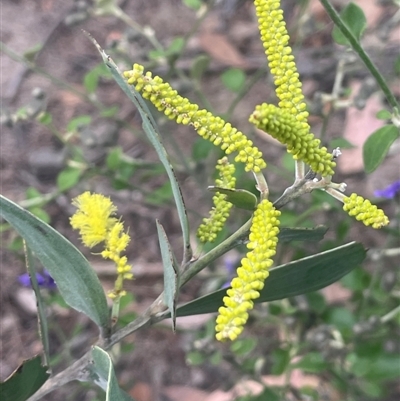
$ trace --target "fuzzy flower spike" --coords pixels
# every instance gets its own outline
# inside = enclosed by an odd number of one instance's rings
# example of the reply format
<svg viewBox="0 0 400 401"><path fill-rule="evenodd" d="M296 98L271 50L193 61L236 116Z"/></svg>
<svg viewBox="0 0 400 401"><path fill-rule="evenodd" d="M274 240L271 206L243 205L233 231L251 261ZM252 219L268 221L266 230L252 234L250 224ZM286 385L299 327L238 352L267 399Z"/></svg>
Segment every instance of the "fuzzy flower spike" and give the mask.
<svg viewBox="0 0 400 401"><path fill-rule="evenodd" d="M138 64L134 64L132 70L123 72L129 84L134 85L136 90L142 93L143 97L153 103L158 110L163 112L168 118L173 119L179 124L190 125L195 129L200 136L219 147L228 155L232 153L236 153L235 162L241 162L245 163L245 170L257 173L266 166L261 153L246 136L221 118L204 109L199 109L198 105L191 103L188 99L181 96L167 83L157 76L153 77L151 72L144 72L144 67Z"/></svg>
<svg viewBox="0 0 400 401"><path fill-rule="evenodd" d="M290 38L288 34L279 0L254 0L258 19L261 38L267 57L269 66L276 88L276 94L279 99L279 108L275 106L266 104L259 105L250 117L251 122L287 146L288 150L295 159L301 160L310 165L312 170L324 176L333 175L335 164L331 155L325 147L320 147L320 142L310 131L310 127L307 121L308 115L302 91L302 86L292 50L288 43Z"/></svg>
<svg viewBox="0 0 400 401"><path fill-rule="evenodd" d="M260 292L263 288L265 279L269 276L269 269L273 263L272 258L275 254L278 240L280 211L276 210L273 206L271 202L265 199L259 203L254 214L247 247L250 251L246 255L241 261L241 265L237 270L237 276L231 281L231 288L227 290L227 295L223 298L224 306L219 308L219 314L216 321L216 336L217 340L222 341L229 340L234 341L241 333L248 318L248 311L252 309L254 305L254 300L260 296Z"/></svg>
<svg viewBox="0 0 400 401"><path fill-rule="evenodd" d="M131 237L124 231L123 223L115 217L117 209L110 199L100 194L92 194L89 192L85 192L72 200L73 205L77 207L75 214L70 218L70 222L73 229L79 230L83 244L89 248L104 242L104 247L101 256L105 259L112 260L116 266L118 275L114 289L107 295L111 298L119 298L127 293L123 289L123 283L124 279L132 279L131 266L127 264L127 257L120 254L125 251Z"/></svg>

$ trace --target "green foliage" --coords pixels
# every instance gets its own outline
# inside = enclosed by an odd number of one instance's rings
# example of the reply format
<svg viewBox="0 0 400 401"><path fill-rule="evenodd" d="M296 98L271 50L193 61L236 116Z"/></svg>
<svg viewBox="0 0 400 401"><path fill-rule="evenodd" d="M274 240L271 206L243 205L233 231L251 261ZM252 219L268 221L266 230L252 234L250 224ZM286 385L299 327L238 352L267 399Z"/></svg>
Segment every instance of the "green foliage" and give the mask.
<svg viewBox="0 0 400 401"><path fill-rule="evenodd" d="M58 291L38 290L35 276L32 281L38 302L41 335L45 356L58 371L69 363L65 349L55 351L52 342L55 336L63 346L67 343L53 319L52 307L73 308L84 313L102 329L97 345L71 377L101 386L107 400L132 400L118 385L117 360L141 346L138 341L120 343L125 336L172 315L174 330L176 317L217 311L226 293L221 284L229 285L232 273L227 267L226 253L234 247L242 255L246 253L247 230L240 231L258 203L260 194L251 175L237 166L238 189L208 188L224 193L234 205L233 217L220 233L215 243L190 249L194 242L190 237L210 196L206 192L216 160L223 153L211 142L200 137L189 143L169 138L170 125L149 108L138 92L127 84L116 65L125 66L143 56L146 67L175 82L203 107L213 109L205 91L212 57L201 54L187 61L188 40L195 35L211 3L198 0L182 0L197 18L192 31L182 36L158 40L151 28L141 26L119 8L115 0L94 1L88 16L112 15L130 26L143 53L137 52L134 60L128 59L130 38L124 31L115 48L110 49L111 59L100 49L104 61L80 77L80 90L66 82L61 86L86 104L63 127L59 126L54 108L47 109L46 103L19 105L12 117L12 122L32 122L56 138L57 146L63 146L68 158L53 182L27 189L19 207L4 197L0 197L0 214L6 220L0 227L6 239L7 248L22 257L23 237L27 244L26 263L33 277L37 258L57 282ZM179 336L184 336L186 363L199 369L222 372L226 388L245 377L260 382L263 375L283 375L287 381L284 386L264 387L260 394L237 397L238 401L279 401L293 395L300 399L321 400L320 388L294 387L291 379L294 369L317 376L322 385L337 390L344 401L385 400L399 374L399 360L395 352L400 324L398 305L398 274L386 249L370 252L367 269L360 265L365 258L364 246L354 243L344 245L352 235L353 220L343 214L340 202L323 191L314 190L311 194L282 206L281 226L276 264L271 270L243 336L229 345L216 343L213 316L203 327L188 330L177 327ZM118 323L113 327L102 286L90 264L73 245L47 224L62 227L68 216L55 213L58 202L88 188L96 188L100 183L125 197L126 193L138 195L142 208L168 210L156 224L164 273L163 284L155 280L144 284L155 289L163 285L164 292L145 313L137 313L135 293L135 281L132 291L120 299ZM363 150L365 170L368 174L377 169L399 135L396 102L368 63L368 67L388 99L388 106L375 116L387 124L368 137ZM23 401L39 389L49 377L38 356L26 362L0 386L1 400ZM229 68L221 72L219 79L230 94L230 104L218 104L217 111L227 110L226 115L238 119L235 108L250 93L251 85L260 83L250 69ZM146 145L138 129L136 120L128 121L122 94L118 105L98 100L105 98L102 86L107 79L107 92L112 86L111 76L115 79L142 118L144 132L161 161L151 162L153 156L142 152ZM100 144L101 156L94 161L88 158L82 132L89 128L97 135L99 117L106 124L113 124L124 133L118 142ZM285 154L268 161L265 177L275 175L279 179L268 182L270 199L277 200L283 186L292 179L296 164L291 155ZM350 2L341 11L341 20L359 44L366 27L366 21L362 8ZM346 88L340 88L338 99L332 101L332 113L322 113L323 125L320 140L330 148L349 149L355 147L347 139L324 136L329 117L347 95ZM338 280L349 293L333 304L326 293L318 290ZM393 215L391 224L385 231L386 245L392 253L399 235L396 224L399 216ZM336 43L357 49L338 24L331 33ZM183 238L182 243L177 246L179 234L174 233L171 205L176 207ZM78 322L72 329L72 337L77 337L88 329L86 323ZM41 49L40 44L25 54L26 61L34 62ZM124 140L128 132L136 136L134 148L126 148ZM179 287L194 277L189 274L197 265L196 280L181 292ZM199 196L188 211L183 199ZM134 239L143 235L139 225L131 228ZM400 57L394 61L393 70L399 75ZM35 75L41 73L33 64L29 66ZM397 207L397 198L383 203L384 209L391 201ZM176 248L184 252L182 260ZM176 151L168 156L169 147ZM49 211L47 206L56 199ZM96 249L91 257L98 257ZM179 292L181 305L177 306ZM308 105L313 110L311 98Z"/></svg>
<svg viewBox="0 0 400 401"><path fill-rule="evenodd" d="M245 83L246 77L244 73L241 69L236 68L232 68L227 70L221 75L221 79L226 88L227 88L233 92L239 92L243 87Z"/></svg>
<svg viewBox="0 0 400 401"><path fill-rule="evenodd" d="M46 381L50 375L47 371L47 367L41 365L41 359L39 355L34 358L24 361L18 369L4 382L0 383L0 392L2 401L25 401L39 389Z"/></svg>
<svg viewBox="0 0 400 401"><path fill-rule="evenodd" d="M60 172L57 178L57 185L60 192L66 191L67 190L76 186L82 174L82 170L78 168L68 167L67 168Z"/></svg>
<svg viewBox="0 0 400 401"><path fill-rule="evenodd" d="M345 23L356 39L360 40L363 33L366 28L366 19L363 10L359 6L352 2L351 2L345 6L340 15L344 23ZM340 30L337 26L335 26L332 33L333 38L338 44L343 45L350 45L347 39Z"/></svg>
<svg viewBox="0 0 400 401"><path fill-rule="evenodd" d="M260 293L260 297L255 300L256 303L271 301L297 295L322 288L336 281L344 275L351 271L357 264L361 263L365 256L365 251L359 244L353 243L316 255L302 259L280 266L271 269L269 277ZM220 290L178 307L177 316L183 316L214 312L222 305L222 299L225 295L226 290Z"/></svg>
<svg viewBox="0 0 400 401"><path fill-rule="evenodd" d="M198 10L201 6L202 5L202 1L200 0L182 0L185 5L190 8L194 10Z"/></svg>
<svg viewBox="0 0 400 401"><path fill-rule="evenodd" d="M383 161L386 155L394 141L400 136L400 129L393 125L387 125L380 128L370 135L367 140L364 144L363 149L363 157L365 169L368 174L376 170Z"/></svg>
<svg viewBox="0 0 400 401"><path fill-rule="evenodd" d="M114 368L110 356L103 350L95 345L92 350L93 363L90 367L93 375L93 379L94 383L103 388L106 394L106 401L134 401L130 396L120 389L117 379L115 375Z"/></svg>
<svg viewBox="0 0 400 401"><path fill-rule="evenodd" d="M92 93L96 92L99 82L100 78L110 78L111 76L109 71L105 65L103 64L105 63L100 63L94 68L85 75L83 81L84 86L88 94L92 94Z"/></svg>
<svg viewBox="0 0 400 401"><path fill-rule="evenodd" d="M178 267L165 231L163 227L158 220L156 220L158 237L164 269L164 301L170 312L172 320L173 329L175 332L176 320L176 305L179 292L179 267Z"/></svg>
<svg viewBox="0 0 400 401"><path fill-rule="evenodd" d="M315 352L310 352L302 357L300 361L292 365L292 368L297 368L309 373L320 373L325 370L329 368L329 363L324 357L321 353Z"/></svg>
<svg viewBox="0 0 400 401"><path fill-rule="evenodd" d="M83 256L71 243L55 230L28 212L2 196L0 196L0 215L10 223L26 242L29 247L56 281L60 292L68 304L75 309L84 313L96 323L102 331L108 330L109 324L108 309L104 291L97 276L88 262Z"/></svg>
<svg viewBox="0 0 400 401"><path fill-rule="evenodd" d="M288 349L282 349L278 348L273 351L271 356L273 361L273 364L271 368L271 374L275 375L279 375L283 374L286 370L290 362L291 357L290 354L290 350Z"/></svg>

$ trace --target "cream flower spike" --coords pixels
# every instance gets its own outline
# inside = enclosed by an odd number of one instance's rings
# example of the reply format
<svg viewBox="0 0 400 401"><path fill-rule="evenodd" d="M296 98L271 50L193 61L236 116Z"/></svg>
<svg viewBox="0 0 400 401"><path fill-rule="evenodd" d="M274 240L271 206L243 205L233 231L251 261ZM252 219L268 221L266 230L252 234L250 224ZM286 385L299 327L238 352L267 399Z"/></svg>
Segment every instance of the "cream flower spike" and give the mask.
<svg viewBox="0 0 400 401"><path fill-rule="evenodd" d="M151 72L144 73L144 67L138 64L134 64L132 70L123 72L129 84L134 85L136 90L142 93L142 96L152 102L158 110L163 112L168 118L173 119L179 124L192 125L199 135L222 149L228 155L232 153L237 153L234 161L245 163L245 171L253 171L256 173L266 167L266 163L263 159L262 154L244 134L219 117L214 115L205 109L199 109L199 106L191 103L188 99L181 96L167 83L157 76L153 77Z"/></svg>
<svg viewBox="0 0 400 401"><path fill-rule="evenodd" d="M241 261L241 265L237 270L237 276L231 282L231 288L227 290L227 296L223 297L224 306L219 308L219 314L216 321L216 336L217 340L222 341L229 340L234 341L241 333L248 318L248 311L252 309L254 305L253 300L259 297L265 281L269 274L269 269L273 263L272 258L275 254L278 240L280 211L276 210L270 201L264 200L259 203L254 214L247 247L250 251L246 255Z"/></svg>

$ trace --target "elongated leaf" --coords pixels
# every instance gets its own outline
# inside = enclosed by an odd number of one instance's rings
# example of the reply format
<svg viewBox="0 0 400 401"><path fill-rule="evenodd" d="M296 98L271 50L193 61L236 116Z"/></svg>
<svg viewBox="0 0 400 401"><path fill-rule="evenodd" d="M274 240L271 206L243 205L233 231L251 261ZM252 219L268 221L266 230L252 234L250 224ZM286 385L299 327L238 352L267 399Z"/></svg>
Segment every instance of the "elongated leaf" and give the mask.
<svg viewBox="0 0 400 401"><path fill-rule="evenodd" d="M38 391L47 380L49 376L49 374L46 367L41 365L41 359L39 355L29 360L24 361L12 374L5 382L0 383L0 389L1 401L24 401Z"/></svg>
<svg viewBox="0 0 400 401"><path fill-rule="evenodd" d="M24 239L24 249L27 269L31 278L32 288L35 294L36 298L38 314L38 319L39 333L42 343L43 347L45 364L49 366L50 362L49 340L46 307L44 303L41 295L34 265L34 260L31 249L26 246L26 242Z"/></svg>
<svg viewBox="0 0 400 401"><path fill-rule="evenodd" d="M353 242L343 246L283 265L272 268L259 298L254 301L258 303L277 300L302 294L323 288L335 282L348 273L364 260L366 252L362 245L358 243ZM223 304L222 300L226 293L226 289L222 289L197 299L177 308L177 316L184 316L215 312Z"/></svg>
<svg viewBox="0 0 400 401"><path fill-rule="evenodd" d="M170 181L183 234L184 247L185 253L184 260L189 260L191 256L190 236L189 227L186 210L181 191L165 149L162 143L158 130L157 125L140 93L135 90L134 86L129 85L112 59L107 55L94 38L89 35L88 36L101 54L104 62L111 72L112 76L123 91L138 109L143 121L143 128L149 140L154 147L166 171Z"/></svg>
<svg viewBox="0 0 400 401"><path fill-rule="evenodd" d="M173 329L175 332L176 320L176 306L178 294L179 282L179 269L176 265L174 258L167 236L163 227L157 219L156 222L159 241L163 263L164 273L164 301L169 310L171 314Z"/></svg>
<svg viewBox="0 0 400 401"><path fill-rule="evenodd" d="M325 234L328 230L328 227L321 225L311 228L302 228L304 227L295 228L297 227L289 228L284 227L280 229L278 236L280 242L305 241L319 241L323 239Z"/></svg>
<svg viewBox="0 0 400 401"><path fill-rule="evenodd" d="M242 189L233 189L223 188L215 186L209 186L207 189L212 192L218 192L222 194L226 195L226 200L231 203L235 206L242 209L254 211L257 205L257 197L252 193L246 190Z"/></svg>
<svg viewBox="0 0 400 401"><path fill-rule="evenodd" d="M107 352L100 348L96 346L92 349L92 354L94 365L90 367L91 371L97 374L96 380L94 380L97 385L102 388L106 393L106 401L133 401L133 399L120 388L117 381L111 359Z"/></svg>
<svg viewBox="0 0 400 401"><path fill-rule="evenodd" d="M393 125L387 125L377 130L369 136L365 143L363 147L363 157L365 169L367 173L373 172L383 161L389 149L392 144L400 135L399 129Z"/></svg>
<svg viewBox="0 0 400 401"><path fill-rule="evenodd" d="M88 262L75 246L55 230L29 212L23 209L16 204L0 195L0 215L12 225L25 241L51 275L57 284L58 288L66 303L75 309L86 314L91 319L102 329L106 330L109 326L109 315L107 303L104 291L96 274Z"/></svg>

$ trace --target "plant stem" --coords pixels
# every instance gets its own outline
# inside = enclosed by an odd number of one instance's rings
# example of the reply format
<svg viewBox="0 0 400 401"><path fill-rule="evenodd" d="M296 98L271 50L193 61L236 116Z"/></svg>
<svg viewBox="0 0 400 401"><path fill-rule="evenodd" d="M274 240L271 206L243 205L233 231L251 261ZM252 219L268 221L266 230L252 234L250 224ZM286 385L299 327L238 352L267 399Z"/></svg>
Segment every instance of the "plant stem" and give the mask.
<svg viewBox="0 0 400 401"><path fill-rule="evenodd" d="M400 313L400 305L399 305L384 316L380 319L381 321L381 323L385 323L392 319L393 318L399 313Z"/></svg>
<svg viewBox="0 0 400 401"><path fill-rule="evenodd" d="M386 97L388 102L394 110L398 113L400 106L395 97L389 88L384 78L379 71L371 59L364 50L356 38L345 23L337 12L332 5L329 0L320 0L327 13L332 20L349 42L353 49L359 56L365 65L374 77L384 93Z"/></svg>

